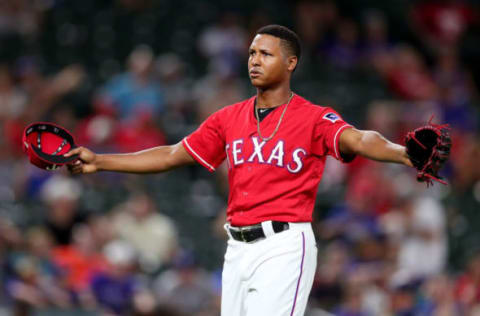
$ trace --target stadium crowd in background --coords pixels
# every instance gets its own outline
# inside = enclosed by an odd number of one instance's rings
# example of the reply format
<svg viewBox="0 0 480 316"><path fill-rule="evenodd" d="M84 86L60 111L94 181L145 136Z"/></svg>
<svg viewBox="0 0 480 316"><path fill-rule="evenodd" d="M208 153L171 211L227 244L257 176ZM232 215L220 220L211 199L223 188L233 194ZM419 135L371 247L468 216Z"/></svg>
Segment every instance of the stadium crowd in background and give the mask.
<svg viewBox="0 0 480 316"><path fill-rule="evenodd" d="M390 139L401 144L404 133L434 117L435 122L450 123L454 145L451 158L443 173L450 185L427 187L414 181L412 170L396 165L379 164L358 158L346 165L329 158L319 191L314 224L319 246L318 268L306 316L324 315L323 310L338 316L429 315L480 315L480 186L479 95L480 69L475 61L480 52L480 11L474 1L367 1L369 7L349 1L244 1L236 7L219 1L104 0L62 1L5 0L0 6L0 315L170 315L219 316L221 261L226 235L221 227L225 221L226 171L223 167L213 176L196 166L160 175L138 176L103 173L88 177L72 177L64 170L48 173L30 165L20 149L23 127L34 121L52 121L72 131L78 143L100 152L128 152L179 141L215 110L253 95L245 65L250 37L261 26L274 22L292 27L302 38L305 55L294 76L293 90L322 105L330 105L348 121L361 128L377 130Z"/></svg>

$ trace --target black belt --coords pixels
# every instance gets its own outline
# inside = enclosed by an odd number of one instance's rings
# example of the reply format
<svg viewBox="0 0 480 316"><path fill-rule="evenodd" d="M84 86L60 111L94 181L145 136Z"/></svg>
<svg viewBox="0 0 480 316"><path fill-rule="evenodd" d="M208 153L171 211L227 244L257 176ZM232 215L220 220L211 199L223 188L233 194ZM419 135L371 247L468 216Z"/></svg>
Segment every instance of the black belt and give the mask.
<svg viewBox="0 0 480 316"><path fill-rule="evenodd" d="M266 237L263 228L261 224L257 224L255 225L238 227L232 226L228 228L231 235L233 239L249 243L257 240ZM289 223L287 222L272 221L272 226L274 233L278 233L289 229Z"/></svg>

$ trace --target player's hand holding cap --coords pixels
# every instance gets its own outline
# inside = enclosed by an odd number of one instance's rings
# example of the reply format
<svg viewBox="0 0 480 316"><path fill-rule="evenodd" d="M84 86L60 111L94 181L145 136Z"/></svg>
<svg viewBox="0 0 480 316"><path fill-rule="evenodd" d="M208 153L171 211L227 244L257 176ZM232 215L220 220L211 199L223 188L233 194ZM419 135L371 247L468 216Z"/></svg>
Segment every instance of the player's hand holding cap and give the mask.
<svg viewBox="0 0 480 316"><path fill-rule="evenodd" d="M73 136L64 128L55 124L47 122L37 122L31 124L25 128L23 135L23 150L29 157L30 162L34 165L42 169L49 170L55 170L66 164L71 164L77 160L78 155L74 155L67 157L63 156L72 149L76 147Z"/></svg>

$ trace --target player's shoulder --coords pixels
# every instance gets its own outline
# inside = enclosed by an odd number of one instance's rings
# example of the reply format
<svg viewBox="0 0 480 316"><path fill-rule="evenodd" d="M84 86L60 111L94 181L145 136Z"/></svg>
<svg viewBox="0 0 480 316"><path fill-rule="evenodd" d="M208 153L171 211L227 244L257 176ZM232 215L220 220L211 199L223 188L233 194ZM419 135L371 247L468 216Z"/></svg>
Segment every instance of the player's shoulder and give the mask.
<svg viewBox="0 0 480 316"><path fill-rule="evenodd" d="M246 109L251 103L252 105L253 99L256 97L252 97L250 98L249 98L233 104L227 105L221 108L221 109L217 111L218 115L230 115L234 113L237 113L241 111Z"/></svg>
<svg viewBox="0 0 480 316"><path fill-rule="evenodd" d="M306 115L316 117L325 115L331 112L337 115L339 114L330 106L316 104L299 95L297 95L296 94L295 101L296 108L304 113L306 113Z"/></svg>
<svg viewBox="0 0 480 316"><path fill-rule="evenodd" d="M255 98L255 96L253 96L249 98L233 104L226 106L227 109L232 111L234 110L238 110L242 109L246 107L250 104L252 104Z"/></svg>

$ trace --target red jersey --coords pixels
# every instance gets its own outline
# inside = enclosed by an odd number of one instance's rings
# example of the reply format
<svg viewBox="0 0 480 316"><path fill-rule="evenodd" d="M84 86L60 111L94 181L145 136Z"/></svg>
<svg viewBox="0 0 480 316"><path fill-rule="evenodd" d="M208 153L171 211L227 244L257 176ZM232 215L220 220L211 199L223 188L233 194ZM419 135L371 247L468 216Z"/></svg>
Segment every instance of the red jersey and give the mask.
<svg viewBox="0 0 480 316"><path fill-rule="evenodd" d="M338 114L330 108L315 105L298 95L294 95L287 109L277 132L273 138L265 142L259 137L254 109L255 97L226 107L214 113L194 132L183 139L182 143L189 154L199 163L212 172L226 159L228 164L229 195L227 213L227 220L234 226L252 225L269 220L292 222L311 222L318 185L321 179L327 154L341 160L339 145L340 134L347 128L352 126L344 122ZM264 138L270 136L275 129L286 104L283 104L265 117L260 123L260 131Z"/></svg>

